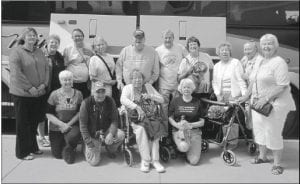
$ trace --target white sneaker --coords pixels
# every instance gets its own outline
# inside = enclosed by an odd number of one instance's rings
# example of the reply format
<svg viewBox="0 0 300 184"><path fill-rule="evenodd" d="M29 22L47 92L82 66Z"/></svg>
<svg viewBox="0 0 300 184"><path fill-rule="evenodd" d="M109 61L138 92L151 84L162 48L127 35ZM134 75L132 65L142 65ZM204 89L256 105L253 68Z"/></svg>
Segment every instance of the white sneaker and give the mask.
<svg viewBox="0 0 300 184"><path fill-rule="evenodd" d="M157 172L160 173L165 172L165 168L161 165L159 161L153 161L152 165L153 165Z"/></svg>
<svg viewBox="0 0 300 184"><path fill-rule="evenodd" d="M143 160L141 162L141 166L140 170L143 172L145 172L145 173L150 171L150 163Z"/></svg>

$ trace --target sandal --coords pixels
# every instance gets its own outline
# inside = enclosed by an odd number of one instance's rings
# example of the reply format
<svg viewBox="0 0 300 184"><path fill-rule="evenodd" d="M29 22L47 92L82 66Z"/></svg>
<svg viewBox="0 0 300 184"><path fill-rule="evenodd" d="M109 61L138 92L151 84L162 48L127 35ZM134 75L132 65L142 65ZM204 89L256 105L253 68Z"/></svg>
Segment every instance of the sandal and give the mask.
<svg viewBox="0 0 300 184"><path fill-rule="evenodd" d="M271 161L268 159L264 160L258 157L255 157L253 161L250 162L253 164L257 164L268 163Z"/></svg>
<svg viewBox="0 0 300 184"><path fill-rule="evenodd" d="M283 173L284 169L283 167L279 166L273 166L271 170L272 174L275 175L279 175Z"/></svg>
<svg viewBox="0 0 300 184"><path fill-rule="evenodd" d="M27 160L25 161L32 160L35 158L31 155L28 155L28 156L22 158L22 160Z"/></svg>

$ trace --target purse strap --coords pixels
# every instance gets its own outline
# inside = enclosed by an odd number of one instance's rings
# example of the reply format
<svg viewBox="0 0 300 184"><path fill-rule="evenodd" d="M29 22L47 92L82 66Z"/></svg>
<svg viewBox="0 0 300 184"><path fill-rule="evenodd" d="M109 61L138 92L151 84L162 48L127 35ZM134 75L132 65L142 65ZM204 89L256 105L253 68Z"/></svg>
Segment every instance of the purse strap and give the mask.
<svg viewBox="0 0 300 184"><path fill-rule="evenodd" d="M101 61L102 59L102 61L105 65L110 75L111 79L113 79L113 76L110 69L109 68L106 62L103 57L99 56L101 55L96 54L97 57L98 55L98 59L99 57Z"/></svg>

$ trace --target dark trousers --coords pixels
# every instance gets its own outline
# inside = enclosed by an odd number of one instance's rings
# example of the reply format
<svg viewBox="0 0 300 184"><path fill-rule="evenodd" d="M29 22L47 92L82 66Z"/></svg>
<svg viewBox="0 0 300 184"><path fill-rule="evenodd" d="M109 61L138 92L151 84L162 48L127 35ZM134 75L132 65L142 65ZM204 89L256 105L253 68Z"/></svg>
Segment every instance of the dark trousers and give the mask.
<svg viewBox="0 0 300 184"><path fill-rule="evenodd" d="M82 95L83 95L83 99L87 98L91 94L89 88L88 90L87 82L75 83L74 81L73 85L73 89L74 88L80 91L81 91Z"/></svg>
<svg viewBox="0 0 300 184"><path fill-rule="evenodd" d="M60 159L61 157L62 159L62 153L63 149L65 146L69 146L73 148L74 149L76 148L79 141L80 141L81 137L80 131L78 126L72 126L72 128L69 132L65 133L61 133L60 131L50 131L49 133L49 137L52 155L56 158Z"/></svg>
<svg viewBox="0 0 300 184"><path fill-rule="evenodd" d="M21 159L27 156L31 153L33 153L39 150L36 138L37 129L38 123L44 120L45 118L46 95L39 97L27 97L13 96L14 102L15 113L16 123L16 145L15 150L17 158Z"/></svg>

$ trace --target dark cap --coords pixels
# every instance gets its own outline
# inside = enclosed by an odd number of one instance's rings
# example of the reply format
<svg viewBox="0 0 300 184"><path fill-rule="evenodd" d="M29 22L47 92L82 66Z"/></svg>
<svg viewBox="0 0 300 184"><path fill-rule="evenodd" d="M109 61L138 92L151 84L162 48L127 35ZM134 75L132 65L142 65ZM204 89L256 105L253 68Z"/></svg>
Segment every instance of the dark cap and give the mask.
<svg viewBox="0 0 300 184"><path fill-rule="evenodd" d="M98 81L94 83L94 88L95 92L96 92L101 89L105 89L104 90L106 89L103 83L102 83Z"/></svg>
<svg viewBox="0 0 300 184"><path fill-rule="evenodd" d="M139 29L138 29L134 31L133 36L138 39L141 39L145 37L145 35L144 31L143 31Z"/></svg>

